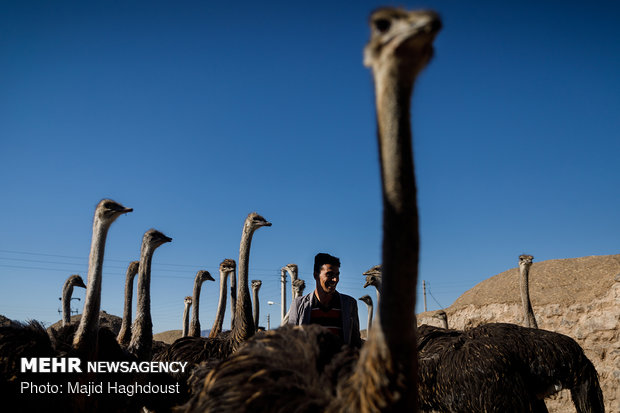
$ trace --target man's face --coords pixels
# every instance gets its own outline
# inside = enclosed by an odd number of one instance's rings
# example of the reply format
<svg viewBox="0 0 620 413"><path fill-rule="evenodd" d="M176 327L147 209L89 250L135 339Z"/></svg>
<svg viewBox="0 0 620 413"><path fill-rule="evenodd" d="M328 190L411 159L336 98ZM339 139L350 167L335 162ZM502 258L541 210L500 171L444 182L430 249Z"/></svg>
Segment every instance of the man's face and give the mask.
<svg viewBox="0 0 620 413"><path fill-rule="evenodd" d="M339 267L334 265L328 264L323 264L321 268L320 273L314 277L317 283L317 288L323 289L323 292L330 294L336 292L336 287L339 281Z"/></svg>

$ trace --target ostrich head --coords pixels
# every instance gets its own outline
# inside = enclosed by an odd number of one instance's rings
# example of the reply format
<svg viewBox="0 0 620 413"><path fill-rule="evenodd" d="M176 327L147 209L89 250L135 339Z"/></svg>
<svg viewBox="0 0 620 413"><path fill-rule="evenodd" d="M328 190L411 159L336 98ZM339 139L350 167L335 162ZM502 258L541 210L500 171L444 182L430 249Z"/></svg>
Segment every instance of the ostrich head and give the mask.
<svg viewBox="0 0 620 413"><path fill-rule="evenodd" d="M235 260L231 259L224 259L220 264L219 270L223 273L229 273L235 271L236 267L236 263Z"/></svg>
<svg viewBox="0 0 620 413"><path fill-rule="evenodd" d="M447 315L445 311L441 310L440 310L431 316L433 317L442 320L447 320Z"/></svg>
<svg viewBox="0 0 620 413"><path fill-rule="evenodd" d="M305 281L300 279L298 279L293 281L292 285L297 297L301 296L302 295L305 288Z"/></svg>
<svg viewBox="0 0 620 413"><path fill-rule="evenodd" d="M412 84L416 76L427 64L433 56L433 41L441 26L440 18L435 11L408 11L392 8L383 8L376 11L370 16L371 38L364 50L364 65L372 68L377 78L386 73L394 71L400 75L402 80L407 81Z"/></svg>
<svg viewBox="0 0 620 413"><path fill-rule="evenodd" d="M251 283L251 288L254 290L258 291L262 285L262 281L260 280L252 280Z"/></svg>
<svg viewBox="0 0 620 413"><path fill-rule="evenodd" d="M74 287L79 287L86 288L86 286L81 276L76 274L75 275L71 275L68 280L69 285L73 286Z"/></svg>
<svg viewBox="0 0 620 413"><path fill-rule="evenodd" d="M373 305L372 299L369 295L365 295L357 299L365 303L366 305L371 306Z"/></svg>
<svg viewBox="0 0 620 413"><path fill-rule="evenodd" d="M186 296L184 300L184 304L187 305L191 305L192 303L192 297L190 296Z"/></svg>
<svg viewBox="0 0 620 413"><path fill-rule="evenodd" d="M292 278L297 276L298 272L298 268L297 264L291 263L283 267L282 269L287 271L291 276Z"/></svg>
<svg viewBox="0 0 620 413"><path fill-rule="evenodd" d="M381 278L382 274L380 265L376 265L371 268L362 274L366 277L365 283L363 287L365 288L369 286L373 286L380 290L381 286Z"/></svg>
<svg viewBox="0 0 620 413"><path fill-rule="evenodd" d="M154 229L150 229L144 234L143 239L143 244L153 249L157 248L165 243L173 241L171 240L173 239L165 235L159 231Z"/></svg>
<svg viewBox="0 0 620 413"><path fill-rule="evenodd" d="M257 229L264 226L269 226L273 225L260 215L255 212L251 212L248 216L245 221L244 226L252 233Z"/></svg>
<svg viewBox="0 0 620 413"><path fill-rule="evenodd" d="M519 256L519 267L524 268L528 268L532 265L534 257L530 255L524 254L523 254Z"/></svg>
<svg viewBox="0 0 620 413"><path fill-rule="evenodd" d="M139 261L131 261L129 265L127 271L132 277L136 275L138 273L139 267Z"/></svg>
<svg viewBox="0 0 620 413"><path fill-rule="evenodd" d="M215 281L214 279L208 271L204 270L199 270L196 275L195 280L200 286L204 281Z"/></svg>
<svg viewBox="0 0 620 413"><path fill-rule="evenodd" d="M95 211L95 218L100 220L107 225L111 225L121 214L132 212L134 210L131 208L127 208L122 205L121 204L109 199L102 199L98 204Z"/></svg>

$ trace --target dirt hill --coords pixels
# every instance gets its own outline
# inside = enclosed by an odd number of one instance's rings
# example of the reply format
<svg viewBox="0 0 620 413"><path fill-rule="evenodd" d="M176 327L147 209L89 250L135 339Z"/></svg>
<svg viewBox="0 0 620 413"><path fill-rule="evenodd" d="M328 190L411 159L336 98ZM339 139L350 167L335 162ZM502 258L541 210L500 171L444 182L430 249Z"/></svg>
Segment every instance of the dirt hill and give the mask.
<svg viewBox="0 0 620 413"><path fill-rule="evenodd" d="M105 327L118 334L122 322L122 318L115 315L110 314L105 311L100 311L100 317L99 321L101 327ZM71 323L79 324L81 318L81 314L71 316ZM48 328L58 328L62 326L62 320L59 320Z"/></svg>
<svg viewBox="0 0 620 413"><path fill-rule="evenodd" d="M530 269L530 295L539 328L557 332L574 338L581 346L598 371L607 411L620 413L620 255L608 255L535 262ZM489 278L467 291L446 309L450 328L464 329L490 322L506 322L522 324L523 314L520 297L518 268L513 268ZM546 401L550 412L568 412L575 411L567 390L562 392ZM418 314L418 322L440 326L439 320L431 317L435 312Z"/></svg>

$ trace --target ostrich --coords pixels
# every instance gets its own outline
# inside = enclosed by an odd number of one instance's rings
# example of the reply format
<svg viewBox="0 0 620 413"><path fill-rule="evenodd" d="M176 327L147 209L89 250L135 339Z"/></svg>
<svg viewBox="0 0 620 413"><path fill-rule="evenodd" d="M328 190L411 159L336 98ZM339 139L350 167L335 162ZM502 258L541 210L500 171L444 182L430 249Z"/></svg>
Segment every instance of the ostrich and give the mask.
<svg viewBox="0 0 620 413"><path fill-rule="evenodd" d="M107 233L112 223L121 215L133 210L109 199L104 199L98 203L94 214L91 246L84 308L80 323L70 343L53 343L40 323L33 321L27 325L19 324L0 328L0 357L2 361L0 371L0 393L5 396L5 404L20 403L24 411L42 411L49 408L49 398L30 394L21 394L18 385L23 381L31 381L38 384L48 382L58 382L61 376L56 374L26 373L20 372L20 358L41 357L78 357L83 361L90 361L111 356L120 350L114 336L107 330L99 331L99 319L103 262ZM85 397L79 396L67 401L71 406L63 406L63 410L88 410L88 402ZM69 375L62 376L62 383L67 383ZM98 402L101 410L105 411L105 405ZM56 344L66 346L62 348L55 347Z"/></svg>
<svg viewBox="0 0 620 413"><path fill-rule="evenodd" d="M442 323L442 325L444 329L448 329L448 320L446 312L442 310L440 310L436 312L432 317L439 319Z"/></svg>
<svg viewBox="0 0 620 413"><path fill-rule="evenodd" d="M154 252L157 248L165 243L171 242L172 238L168 237L159 231L151 229L144 234L141 246L139 269L137 288L137 297L136 318L132 326L131 338L128 350L140 360L150 360L153 342L152 323L150 304L150 292L152 259Z"/></svg>
<svg viewBox="0 0 620 413"><path fill-rule="evenodd" d="M289 274L291 281L291 289L292 289L291 293L292 295L291 302L297 297L295 288L294 284L298 277L298 268L297 264L290 263L283 267L282 266L282 270ZM285 276L283 275L282 296L282 307L281 305L282 312L282 316L285 317L285 312L287 311L286 302L286 295L284 291L285 287Z"/></svg>
<svg viewBox="0 0 620 413"><path fill-rule="evenodd" d="M359 298L359 300L363 302L367 305L368 314L367 327L367 332L370 332L371 326L372 328L373 314L373 303L372 299L369 295L365 295Z"/></svg>
<svg viewBox="0 0 620 413"><path fill-rule="evenodd" d="M376 290L377 303L379 303L381 292L381 265L377 265L370 268L370 269L363 273L365 277L365 282L363 288L370 286L374 286Z"/></svg>
<svg viewBox="0 0 620 413"><path fill-rule="evenodd" d="M201 330L199 318L199 305L201 288L204 281L215 281L209 272L205 270L199 270L195 277L193 291L192 302L193 300L192 318L189 331L189 336L196 337L201 337Z"/></svg>
<svg viewBox="0 0 620 413"><path fill-rule="evenodd" d="M305 281L300 279L296 279L296 280L292 282L293 298L294 299L298 297L302 296L305 289ZM281 325L285 325L289 323L288 322L290 314L290 309L289 309L282 320Z"/></svg>
<svg viewBox="0 0 620 413"><path fill-rule="evenodd" d="M245 341L255 333L248 282L248 276L249 256L252 238L255 231L260 228L272 225L258 214L254 212L248 215L244 223L240 247L239 260L239 269L238 298L235 309L236 319L233 329L229 332L225 332L214 338L191 337L183 337L177 340L166 350L156 357L157 361L187 361L193 364L211 360L221 360L232 354ZM187 376L179 376L180 380Z"/></svg>
<svg viewBox="0 0 620 413"><path fill-rule="evenodd" d="M259 297L259 291L262 284L262 280L252 280L251 285L253 296L252 301L253 299L253 316L254 324L256 331L258 331L259 321L260 310Z"/></svg>
<svg viewBox="0 0 620 413"><path fill-rule="evenodd" d="M131 337L132 309L133 283L134 277L138 273L139 261L131 261L127 269L125 285L124 307L122 323L117 338L119 344L124 347L128 347Z"/></svg>
<svg viewBox="0 0 620 413"><path fill-rule="evenodd" d="M338 352L331 341L335 336L320 326L286 326L254 337L228 359L216 366L206 378L201 390L184 407L186 411L266 411L387 412L416 411L416 346L414 309L417 279L418 249L417 209L409 116L409 102L415 77L431 58L433 40L440 27L439 17L433 12L408 12L399 9L383 8L371 15L372 37L365 50L365 64L371 67L375 78L383 200L383 295L390 298L381 300L381 313L348 378L341 377L333 387L324 376L334 377L329 361Z"/></svg>
<svg viewBox="0 0 620 413"><path fill-rule="evenodd" d="M192 304L192 297L190 296L186 296L184 300L184 309L182 321L182 337L184 337L188 336L189 324L190 312L190 308Z"/></svg>
<svg viewBox="0 0 620 413"><path fill-rule="evenodd" d="M76 274L68 277L63 286L62 295L62 317L63 327L67 326L71 323L70 318L70 307L71 299L74 287L86 288L86 287L81 276Z"/></svg>
<svg viewBox="0 0 620 413"><path fill-rule="evenodd" d="M226 304L227 288L227 279L231 274L234 278L236 263L233 259L225 259L220 265L219 269L220 277L220 293L216 315L211 331L210 330L209 338L213 338L221 334Z"/></svg>
<svg viewBox="0 0 620 413"><path fill-rule="evenodd" d="M542 399L562 389L570 389L572 398L578 413L604 412L604 404L596 370L579 345L570 337L550 331L534 329L506 323L491 323L464 331L448 330L425 325L418 327L419 339L420 381L419 392L422 410L460 412L548 412Z"/></svg>
<svg viewBox="0 0 620 413"><path fill-rule="evenodd" d="M534 256L522 254L519 257L520 285L521 296L524 315L524 322L526 327L534 328L538 328L538 326L533 311L529 293L529 270L533 261Z"/></svg>

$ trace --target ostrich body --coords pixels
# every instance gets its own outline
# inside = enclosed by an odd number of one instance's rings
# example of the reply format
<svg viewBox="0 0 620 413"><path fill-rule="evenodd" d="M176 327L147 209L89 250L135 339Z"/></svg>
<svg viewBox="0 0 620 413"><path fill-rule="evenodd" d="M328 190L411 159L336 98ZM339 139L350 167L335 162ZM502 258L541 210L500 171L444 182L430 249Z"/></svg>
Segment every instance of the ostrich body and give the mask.
<svg viewBox="0 0 620 413"><path fill-rule="evenodd" d="M192 297L190 296L186 296L184 300L184 309L182 321L182 337L184 337L188 336L189 327L190 309L190 308L192 304Z"/></svg>
<svg viewBox="0 0 620 413"><path fill-rule="evenodd" d="M225 259L220 265L219 269L220 277L220 292L215 320L209 335L209 338L213 338L221 333L226 305L227 295L227 278L232 275L234 277L236 265L235 261L231 259Z"/></svg>
<svg viewBox="0 0 620 413"><path fill-rule="evenodd" d="M534 314L530 298L529 289L529 270L533 261L534 256L522 254L519 258L520 284L521 297L522 301L524 316L524 322L526 327L534 328L538 328L538 326Z"/></svg>
<svg viewBox="0 0 620 413"><path fill-rule="evenodd" d="M86 288L86 287L81 276L76 274L77 275L71 275L65 282L63 286L62 297L62 318L63 326L67 326L71 323L70 318L70 304L74 287Z"/></svg>
<svg viewBox="0 0 620 413"><path fill-rule="evenodd" d="M372 298L368 295L363 296L358 299L363 302L367 305L368 314L367 325L367 332L370 332L371 326L372 328L373 315L373 311L374 311Z"/></svg>
<svg viewBox="0 0 620 413"><path fill-rule="evenodd" d="M423 325L418 328L419 333L420 385L419 390L422 409L451 412L546 412L544 398L562 389L570 389L572 398L578 413L605 412L596 370L579 345L570 337L554 332L523 327L505 323L489 323L465 331L449 330Z"/></svg>
<svg viewBox="0 0 620 413"><path fill-rule="evenodd" d="M317 325L283 327L252 338L235 354L214 368L206 378L200 392L184 406L187 411L248 411L401 412L416 411L416 344L414 315L418 257L417 211L409 119L409 101L415 76L431 58L432 41L440 26L438 16L432 12L410 12L388 8L375 11L371 17L372 37L365 50L365 64L372 66L376 86L384 209L383 262L387 264L383 270L383 295L388 298L381 301L381 314L359 356L348 370L352 373L341 375L329 361L337 359L338 348L330 341L336 337Z"/></svg>
<svg viewBox="0 0 620 413"><path fill-rule="evenodd" d="M193 301L192 316L189 332L189 336L196 337L201 337L201 330L199 318L199 305L201 288L204 281L215 281L209 272L205 270L199 270L196 275L194 281L192 301Z"/></svg>
<svg viewBox="0 0 620 413"><path fill-rule="evenodd" d="M168 237L159 231L151 229L144 233L141 248L137 289L137 297L136 318L132 326L132 331L130 343L128 348L131 353L141 360L150 360L153 342L152 323L150 304L151 267L153 254L157 248L165 243L171 242L172 238Z"/></svg>
<svg viewBox="0 0 620 413"><path fill-rule="evenodd" d="M236 321L231 332L225 332L214 338L190 337L183 337L177 340L165 351L156 356L157 361L187 361L192 364L196 364L207 361L221 360L231 355L241 344L255 333L248 282L248 268L250 247L253 234L257 229L271 224L255 212L249 214L244 223L241 241L239 259L239 269L238 298L235 310L236 314Z"/></svg>
<svg viewBox="0 0 620 413"><path fill-rule="evenodd" d="M251 280L251 286L253 294L253 320L256 331L258 331L259 321L260 310L259 297L259 291L262 284L262 280Z"/></svg>
<svg viewBox="0 0 620 413"><path fill-rule="evenodd" d="M133 283L135 276L138 272L139 265L139 261L131 261L127 269L125 285L124 306L123 317L120 330L116 339L121 346L126 347L129 345L131 337L132 309Z"/></svg>

